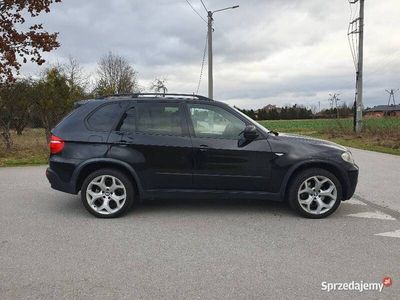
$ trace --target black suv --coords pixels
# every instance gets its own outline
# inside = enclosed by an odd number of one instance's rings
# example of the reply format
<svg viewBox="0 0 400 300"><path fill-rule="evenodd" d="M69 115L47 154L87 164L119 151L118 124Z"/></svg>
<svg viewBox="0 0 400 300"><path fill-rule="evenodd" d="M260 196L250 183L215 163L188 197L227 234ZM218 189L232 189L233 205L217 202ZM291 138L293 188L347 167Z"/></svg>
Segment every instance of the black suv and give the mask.
<svg viewBox="0 0 400 300"><path fill-rule="evenodd" d="M358 169L349 150L339 145L326 141L301 136L282 134L268 130L237 110L223 103L202 96L179 94L135 94L113 96L105 98L78 102L75 109L52 130L49 164L46 174L52 188L76 195L80 190L83 204L89 212L98 217L110 218L123 215L136 200L166 197L203 198L246 198L282 201L287 200L298 213L308 218L323 218L333 213L342 201L352 197L357 183Z"/></svg>

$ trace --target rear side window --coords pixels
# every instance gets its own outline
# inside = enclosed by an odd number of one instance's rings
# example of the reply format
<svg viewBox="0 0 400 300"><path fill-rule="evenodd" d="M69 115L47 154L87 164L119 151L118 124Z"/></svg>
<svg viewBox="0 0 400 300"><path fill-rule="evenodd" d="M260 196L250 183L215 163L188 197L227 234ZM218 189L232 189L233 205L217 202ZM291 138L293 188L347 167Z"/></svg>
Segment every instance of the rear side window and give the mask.
<svg viewBox="0 0 400 300"><path fill-rule="evenodd" d="M107 104L102 106L96 110L90 116L87 120L88 126L89 124L90 129L98 131L110 131L116 120L120 115L122 108L122 104L114 102L114 103Z"/></svg>
<svg viewBox="0 0 400 300"><path fill-rule="evenodd" d="M181 108L179 104L150 103L144 103L138 106L137 121L136 123L137 127L136 129L138 132L151 134L174 135L183 135L182 120L182 112Z"/></svg>
<svg viewBox="0 0 400 300"><path fill-rule="evenodd" d="M131 108L127 110L122 119L122 121L119 129L120 131L131 132L135 132L136 130L136 115L135 108Z"/></svg>

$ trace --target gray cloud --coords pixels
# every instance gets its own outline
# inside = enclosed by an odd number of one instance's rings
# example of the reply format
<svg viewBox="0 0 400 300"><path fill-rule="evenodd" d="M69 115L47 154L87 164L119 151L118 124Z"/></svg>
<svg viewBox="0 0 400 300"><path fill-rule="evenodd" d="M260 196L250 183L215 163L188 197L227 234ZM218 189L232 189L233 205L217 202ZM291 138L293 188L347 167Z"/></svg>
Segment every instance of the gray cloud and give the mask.
<svg viewBox="0 0 400 300"><path fill-rule="evenodd" d="M214 49L215 61L215 98L243 107L259 107L269 103L282 104L297 103L307 105L316 104L319 100L327 105L328 92L342 92L342 99L350 103L354 96L354 68L348 46L346 33L349 11L347 0L324 1L316 0L223 0L215 1L205 0L206 4L211 10L240 3L240 8L215 15ZM206 25L191 9L184 0L162 0L144 1L116 0L110 1L80 0L70 0L52 6L52 13L39 17L48 30L60 32L61 48L45 56L49 62L62 61L73 55L92 75L100 57L110 50L126 57L138 71L141 84L147 87L155 75L168 77L169 90L179 92L193 92L197 85L206 34ZM400 3L394 0L367 2L366 13L365 70L365 105L381 104L387 99L383 89L400 86L400 76L398 71L400 66L400 40L395 38L399 35L400 21L397 16L400 12ZM33 65L25 65L23 74L35 74L41 69ZM199 0L191 0L195 8L205 17L205 12ZM206 94L206 69L200 91Z"/></svg>

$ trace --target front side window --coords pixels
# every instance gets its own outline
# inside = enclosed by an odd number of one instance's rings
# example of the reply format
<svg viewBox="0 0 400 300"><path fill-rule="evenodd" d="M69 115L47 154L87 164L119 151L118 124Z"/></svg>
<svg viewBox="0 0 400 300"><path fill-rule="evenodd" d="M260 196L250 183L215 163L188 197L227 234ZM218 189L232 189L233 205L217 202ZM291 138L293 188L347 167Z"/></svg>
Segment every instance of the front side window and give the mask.
<svg viewBox="0 0 400 300"><path fill-rule="evenodd" d="M197 137L216 138L234 139L238 139L240 135L243 131L246 126L244 122L234 115L222 108L215 106L210 105L188 104L195 134Z"/></svg>
<svg viewBox="0 0 400 300"><path fill-rule="evenodd" d="M150 134L175 135L183 135L182 122L182 118L181 107L177 104L151 103L144 103L138 106L137 123L136 122L138 132Z"/></svg>

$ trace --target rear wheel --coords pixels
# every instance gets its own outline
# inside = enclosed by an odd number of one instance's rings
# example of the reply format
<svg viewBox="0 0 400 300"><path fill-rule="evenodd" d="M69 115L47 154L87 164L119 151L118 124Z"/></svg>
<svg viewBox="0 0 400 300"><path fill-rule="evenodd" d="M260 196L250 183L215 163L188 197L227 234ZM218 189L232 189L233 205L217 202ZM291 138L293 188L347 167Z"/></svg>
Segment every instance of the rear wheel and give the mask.
<svg viewBox="0 0 400 300"><path fill-rule="evenodd" d="M128 211L133 202L134 194L133 186L128 177L123 173L114 169L101 169L90 174L83 183L81 191L81 198L84 205L87 210L96 217L105 218L112 218L120 216Z"/></svg>
<svg viewBox="0 0 400 300"><path fill-rule="evenodd" d="M298 174L294 180L293 180L289 190L289 202L292 207L293 208L304 217L317 219L326 217L332 214L339 206L342 199L342 189L339 181L333 174L326 170L317 168L313 168L304 171Z"/></svg>

